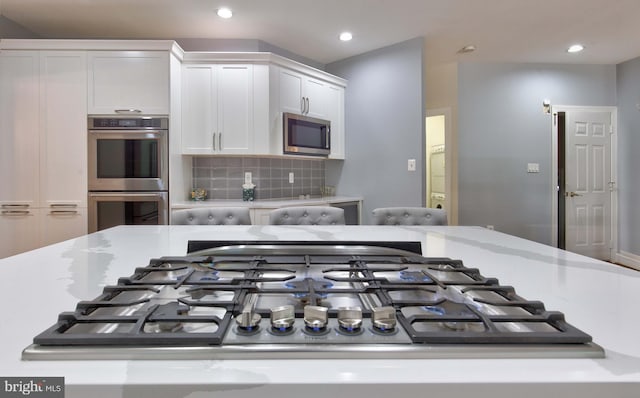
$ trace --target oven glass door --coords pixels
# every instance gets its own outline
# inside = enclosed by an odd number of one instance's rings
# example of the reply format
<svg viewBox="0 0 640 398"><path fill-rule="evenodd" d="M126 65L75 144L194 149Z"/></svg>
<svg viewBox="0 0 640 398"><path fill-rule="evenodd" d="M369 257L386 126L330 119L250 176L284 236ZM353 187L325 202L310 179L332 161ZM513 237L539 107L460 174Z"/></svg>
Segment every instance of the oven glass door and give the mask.
<svg viewBox="0 0 640 398"><path fill-rule="evenodd" d="M168 218L168 204L166 192L141 193L94 193L89 193L89 232L94 232L120 225L166 225Z"/></svg>
<svg viewBox="0 0 640 398"><path fill-rule="evenodd" d="M89 131L89 190L167 190L167 172L166 166L167 146L167 131L127 132L119 131Z"/></svg>

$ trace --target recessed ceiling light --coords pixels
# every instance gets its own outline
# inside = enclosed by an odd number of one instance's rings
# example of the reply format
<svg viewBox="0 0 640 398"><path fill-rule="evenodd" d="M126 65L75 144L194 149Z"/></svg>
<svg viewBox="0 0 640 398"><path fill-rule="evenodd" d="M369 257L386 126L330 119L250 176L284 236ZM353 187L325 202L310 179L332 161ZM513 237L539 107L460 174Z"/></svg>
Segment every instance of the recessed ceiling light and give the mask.
<svg viewBox="0 0 640 398"><path fill-rule="evenodd" d="M567 52L572 53L576 53L582 51L584 48L585 47L579 44L574 44L567 49Z"/></svg>
<svg viewBox="0 0 640 398"><path fill-rule="evenodd" d="M222 18L227 19L231 18L233 15L231 9L224 7L217 10L217 15Z"/></svg>
<svg viewBox="0 0 640 398"><path fill-rule="evenodd" d="M349 32L342 32L339 37L341 41L348 41L352 40L353 37L351 33Z"/></svg>

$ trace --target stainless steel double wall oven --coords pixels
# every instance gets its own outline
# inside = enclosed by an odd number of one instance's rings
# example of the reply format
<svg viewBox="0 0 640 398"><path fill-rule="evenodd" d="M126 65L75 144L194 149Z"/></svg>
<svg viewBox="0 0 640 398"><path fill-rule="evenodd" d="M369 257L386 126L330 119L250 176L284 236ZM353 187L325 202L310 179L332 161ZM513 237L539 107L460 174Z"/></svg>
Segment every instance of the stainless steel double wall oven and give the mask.
<svg viewBox="0 0 640 398"><path fill-rule="evenodd" d="M137 116L93 116L88 118L88 170L89 233L119 225L162 225L168 222L168 118L156 116Z"/></svg>

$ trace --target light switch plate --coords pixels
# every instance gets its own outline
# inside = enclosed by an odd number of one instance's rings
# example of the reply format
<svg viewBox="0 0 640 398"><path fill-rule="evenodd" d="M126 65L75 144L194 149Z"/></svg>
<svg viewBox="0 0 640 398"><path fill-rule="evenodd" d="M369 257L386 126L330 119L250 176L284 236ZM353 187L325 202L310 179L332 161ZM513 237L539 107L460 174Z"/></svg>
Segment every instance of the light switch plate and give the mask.
<svg viewBox="0 0 640 398"><path fill-rule="evenodd" d="M540 172L539 165L538 163L528 163L527 168L527 172L530 173L538 173Z"/></svg>
<svg viewBox="0 0 640 398"><path fill-rule="evenodd" d="M408 171L416 171L416 159L408 159Z"/></svg>

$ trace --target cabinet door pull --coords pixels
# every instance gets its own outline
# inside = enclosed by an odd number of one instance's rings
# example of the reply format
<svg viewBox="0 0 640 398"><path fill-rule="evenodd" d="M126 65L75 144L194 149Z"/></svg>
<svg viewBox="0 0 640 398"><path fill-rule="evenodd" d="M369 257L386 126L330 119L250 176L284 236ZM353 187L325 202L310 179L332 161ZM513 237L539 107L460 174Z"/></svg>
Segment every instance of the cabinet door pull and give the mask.
<svg viewBox="0 0 640 398"><path fill-rule="evenodd" d="M50 208L54 209L69 208L77 208L78 205L77 204L69 203L56 203L54 204L50 204Z"/></svg>
<svg viewBox="0 0 640 398"><path fill-rule="evenodd" d="M212 143L213 151L216 151L216 132L213 132L212 137Z"/></svg>
<svg viewBox="0 0 640 398"><path fill-rule="evenodd" d="M138 109L115 109L115 113L124 114L138 114L142 113L142 110Z"/></svg>
<svg viewBox="0 0 640 398"><path fill-rule="evenodd" d="M308 97L306 97L306 109L305 114L308 114L310 110L310 102Z"/></svg>
<svg viewBox="0 0 640 398"><path fill-rule="evenodd" d="M222 132L219 132L218 139L218 147L221 152L223 148L222 145Z"/></svg>
<svg viewBox="0 0 640 398"><path fill-rule="evenodd" d="M3 215L10 216L14 216L29 215L31 211L27 210L4 210L0 213Z"/></svg>
<svg viewBox="0 0 640 398"><path fill-rule="evenodd" d="M1 208L6 209L25 209L29 208L30 205L28 204L3 204L2 203Z"/></svg>
<svg viewBox="0 0 640 398"><path fill-rule="evenodd" d="M301 97L300 105L301 113L302 114L306 113L305 112L306 104L305 97Z"/></svg>
<svg viewBox="0 0 640 398"><path fill-rule="evenodd" d="M77 215L78 213L78 211L74 210L52 210L51 212L50 210L50 215Z"/></svg>

